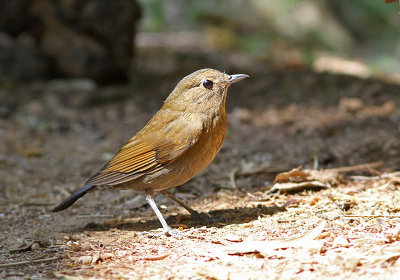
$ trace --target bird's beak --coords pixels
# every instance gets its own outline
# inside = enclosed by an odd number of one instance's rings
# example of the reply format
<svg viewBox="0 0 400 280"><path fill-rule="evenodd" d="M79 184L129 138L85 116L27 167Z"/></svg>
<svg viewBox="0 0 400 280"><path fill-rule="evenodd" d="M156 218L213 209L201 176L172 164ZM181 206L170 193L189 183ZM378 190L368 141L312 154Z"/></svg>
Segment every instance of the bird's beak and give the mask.
<svg viewBox="0 0 400 280"><path fill-rule="evenodd" d="M230 84L235 83L244 79L248 77L249 77L249 75L243 74L233 74L235 75L230 75L230 76L227 82Z"/></svg>

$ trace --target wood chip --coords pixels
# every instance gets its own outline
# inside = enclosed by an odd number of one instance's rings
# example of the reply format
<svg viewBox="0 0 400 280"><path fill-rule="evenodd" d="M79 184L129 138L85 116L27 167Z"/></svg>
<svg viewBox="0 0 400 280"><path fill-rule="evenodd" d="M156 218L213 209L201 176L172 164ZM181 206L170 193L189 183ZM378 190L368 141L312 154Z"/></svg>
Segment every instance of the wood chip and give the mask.
<svg viewBox="0 0 400 280"><path fill-rule="evenodd" d="M169 256L171 254L169 253L166 254L153 256L146 256L142 258L145 260L162 260Z"/></svg>

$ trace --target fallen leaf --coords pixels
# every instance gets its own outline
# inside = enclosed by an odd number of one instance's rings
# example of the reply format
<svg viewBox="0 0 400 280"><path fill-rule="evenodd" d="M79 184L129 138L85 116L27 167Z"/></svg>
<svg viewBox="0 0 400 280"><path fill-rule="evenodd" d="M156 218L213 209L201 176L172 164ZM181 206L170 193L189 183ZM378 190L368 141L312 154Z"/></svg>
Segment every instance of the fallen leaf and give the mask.
<svg viewBox="0 0 400 280"><path fill-rule="evenodd" d="M292 191L299 190L307 188L329 188L339 183L341 179L341 176L339 172L333 169L321 170L312 170L308 169L302 170L301 166L287 172L283 172L277 175L274 181L274 185L272 187L270 191L272 192L279 191Z"/></svg>

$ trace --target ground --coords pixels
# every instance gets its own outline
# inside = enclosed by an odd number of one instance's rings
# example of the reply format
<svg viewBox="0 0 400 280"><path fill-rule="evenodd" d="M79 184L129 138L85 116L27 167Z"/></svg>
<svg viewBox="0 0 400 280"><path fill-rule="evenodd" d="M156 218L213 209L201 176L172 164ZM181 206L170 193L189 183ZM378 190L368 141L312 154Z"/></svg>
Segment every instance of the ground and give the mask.
<svg viewBox="0 0 400 280"><path fill-rule="evenodd" d="M1 90L0 123L0 278L17 279L65 278L70 279L270 279L370 278L393 279L400 274L400 229L398 225L400 206L400 175L397 171L400 166L400 85L375 78L360 78L338 74L318 73L301 66L273 66L266 62L235 56L228 59L202 54L197 56L142 52L138 54L133 72L135 77L131 86L111 86L98 88L88 81L65 81L36 82L22 85L5 84ZM160 234L160 224L141 193L126 191L106 191L90 193L65 212L53 213L49 210L65 198L95 172L136 132L149 120L175 85L183 76L207 65L233 74L246 73L251 77L231 87L227 107L229 125L227 137L220 153L208 168L188 183L171 191L199 211L207 214L216 220L207 224L191 220L184 209L159 194L156 200L169 224L183 233L181 237L170 237ZM307 172L325 169L333 178L327 179L319 172L312 180L299 171L281 175L295 190L272 190L276 175L300 166Z"/></svg>

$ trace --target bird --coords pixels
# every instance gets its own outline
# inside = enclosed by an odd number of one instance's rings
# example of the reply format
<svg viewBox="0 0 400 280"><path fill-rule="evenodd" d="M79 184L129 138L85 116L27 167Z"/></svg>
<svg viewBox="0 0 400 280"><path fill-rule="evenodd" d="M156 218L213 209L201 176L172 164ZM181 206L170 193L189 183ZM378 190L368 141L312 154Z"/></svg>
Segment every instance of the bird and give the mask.
<svg viewBox="0 0 400 280"><path fill-rule="evenodd" d="M154 201L155 192L159 191L185 208L193 217L201 219L201 215L184 202L173 195L168 189L179 186L191 179L210 164L221 149L227 131L227 120L225 107L228 87L250 76L243 74L229 75L214 69L206 68L194 72L186 76L179 82L166 99L161 108L140 131L127 142L112 159L105 164L101 169L86 181L84 185L52 210L54 212L63 211L88 192L107 188L112 189L125 189L145 192L145 198L155 213L167 235L173 235L177 233L169 227Z"/></svg>

